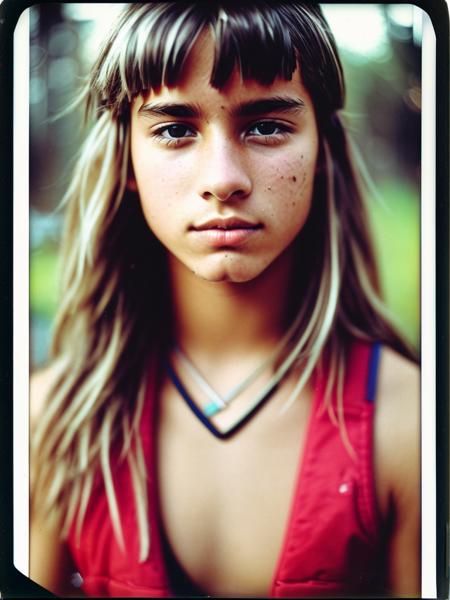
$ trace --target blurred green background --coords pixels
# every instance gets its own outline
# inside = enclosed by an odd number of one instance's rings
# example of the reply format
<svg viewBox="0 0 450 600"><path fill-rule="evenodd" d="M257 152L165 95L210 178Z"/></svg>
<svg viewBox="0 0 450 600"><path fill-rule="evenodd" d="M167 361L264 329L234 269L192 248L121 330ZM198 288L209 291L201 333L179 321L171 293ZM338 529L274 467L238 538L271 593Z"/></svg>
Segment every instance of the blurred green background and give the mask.
<svg viewBox="0 0 450 600"><path fill-rule="evenodd" d="M385 298L408 339L418 347L420 331L420 143L421 51L422 11L410 4L321 4L339 47L346 77L348 95L344 115L348 127L373 183L369 193L371 217ZM74 111L59 119L52 118L73 100L103 36L115 14L124 5L46 3L30 8L30 275L31 369L46 363L52 322L58 302L58 249L63 215L56 209L66 189L74 159L82 138L80 111Z"/></svg>

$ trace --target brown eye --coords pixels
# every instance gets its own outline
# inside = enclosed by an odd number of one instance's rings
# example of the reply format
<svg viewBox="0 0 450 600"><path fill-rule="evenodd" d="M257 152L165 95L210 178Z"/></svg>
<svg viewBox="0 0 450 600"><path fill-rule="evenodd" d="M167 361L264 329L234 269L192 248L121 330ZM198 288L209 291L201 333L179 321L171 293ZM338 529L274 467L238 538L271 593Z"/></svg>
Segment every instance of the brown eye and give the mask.
<svg viewBox="0 0 450 600"><path fill-rule="evenodd" d="M163 129L160 133L163 137L175 139L184 138L195 134L186 126L181 124L174 124Z"/></svg>
<svg viewBox="0 0 450 600"><path fill-rule="evenodd" d="M263 121L259 121L250 126L246 131L246 135L252 143L255 143L267 145L279 145L285 141L293 130L288 124L272 120L265 120Z"/></svg>
<svg viewBox="0 0 450 600"><path fill-rule="evenodd" d="M255 123L247 129L247 135L257 137L270 137L281 136L292 131L292 128L287 124L272 120L263 120Z"/></svg>
<svg viewBox="0 0 450 600"><path fill-rule="evenodd" d="M273 135L280 132L280 128L278 124L274 122L266 121L255 124L250 131L250 133L258 135Z"/></svg>

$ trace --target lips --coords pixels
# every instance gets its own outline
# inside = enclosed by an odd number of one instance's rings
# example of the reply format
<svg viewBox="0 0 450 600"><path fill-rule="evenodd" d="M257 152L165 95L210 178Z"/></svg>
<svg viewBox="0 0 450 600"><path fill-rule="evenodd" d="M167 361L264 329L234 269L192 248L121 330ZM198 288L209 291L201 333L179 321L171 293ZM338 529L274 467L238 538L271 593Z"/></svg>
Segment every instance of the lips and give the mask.
<svg viewBox="0 0 450 600"><path fill-rule="evenodd" d="M261 225L247 220L235 217L231 217L227 218L218 218L212 219L198 225L192 227L194 231L217 230L227 230L225 231L240 229L257 229L261 228Z"/></svg>
<svg viewBox="0 0 450 600"><path fill-rule="evenodd" d="M228 218L215 218L201 223L192 227L191 230L198 240L212 248L231 247L239 246L247 241L260 230L262 229L262 225L248 220L234 217Z"/></svg>

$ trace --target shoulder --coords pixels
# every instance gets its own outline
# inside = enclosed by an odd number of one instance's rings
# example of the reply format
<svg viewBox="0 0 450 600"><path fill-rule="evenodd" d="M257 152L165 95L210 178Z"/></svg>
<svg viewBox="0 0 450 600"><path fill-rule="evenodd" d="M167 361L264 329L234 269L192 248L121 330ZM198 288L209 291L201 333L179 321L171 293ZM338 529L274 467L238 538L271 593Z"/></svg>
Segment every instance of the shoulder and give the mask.
<svg viewBox="0 0 450 600"><path fill-rule="evenodd" d="M33 373L30 377L30 420L31 424L35 423L44 410L48 399L49 393L61 373L62 364L55 362L44 368Z"/></svg>
<svg viewBox="0 0 450 600"><path fill-rule="evenodd" d="M375 462L377 485L382 512L387 513L390 504L394 502L397 509L418 497L419 487L420 447L420 370L417 365L387 347L383 347L380 360L375 418Z"/></svg>
<svg viewBox="0 0 450 600"><path fill-rule="evenodd" d="M404 442L413 442L419 435L420 399L420 369L416 364L389 348L383 347L381 351L377 389L376 412L377 416L376 420L377 434L387 446Z"/></svg>
<svg viewBox="0 0 450 600"><path fill-rule="evenodd" d="M408 398L411 398L411 394L418 394L419 390L420 376L420 370L418 365L388 347L383 347L381 352L379 382L379 393L397 397L400 393L400 398L408 402Z"/></svg>

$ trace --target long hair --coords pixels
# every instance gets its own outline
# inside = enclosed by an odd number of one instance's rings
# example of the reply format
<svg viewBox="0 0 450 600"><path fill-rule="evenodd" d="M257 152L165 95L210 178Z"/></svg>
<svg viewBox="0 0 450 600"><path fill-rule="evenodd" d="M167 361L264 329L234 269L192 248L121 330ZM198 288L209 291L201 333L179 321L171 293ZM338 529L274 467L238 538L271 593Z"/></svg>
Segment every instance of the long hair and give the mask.
<svg viewBox="0 0 450 600"><path fill-rule="evenodd" d="M84 92L88 114L93 121L65 198L67 216L62 249L62 298L55 325L52 353L60 372L48 396L47 408L34 434L32 455L38 456L40 466L33 481L34 496L42 500L42 507L63 517L65 534L75 518L79 531L96 476L101 473L116 537L124 545L111 468L111 450L119 448L117 461L127 461L132 477L140 534L140 560L148 556L149 542L145 473L139 430L149 360L165 354L170 340L170 297L164 251L147 226L136 194L127 188L130 167L129 146L130 104L138 94L178 83L188 56L201 33L209 32L214 42L214 62L210 79L211 86L222 90L235 68L245 79L269 85L278 77L290 80L297 66L314 105L320 139L314 199L308 220L295 243L299 258L307 253L308 261L298 259L292 285L295 323L286 355L276 369L273 381L280 381L293 365L300 367L301 376L288 402L293 402L314 371L326 362L328 376L327 395L330 418L343 425L342 402L335 411L330 400L332 391L342 391L350 340L380 341L413 359L414 353L396 332L381 297L364 203L339 111L343 106L345 93L343 72L332 34L317 4L261 1L209 1L132 4L122 13L101 50Z"/></svg>

